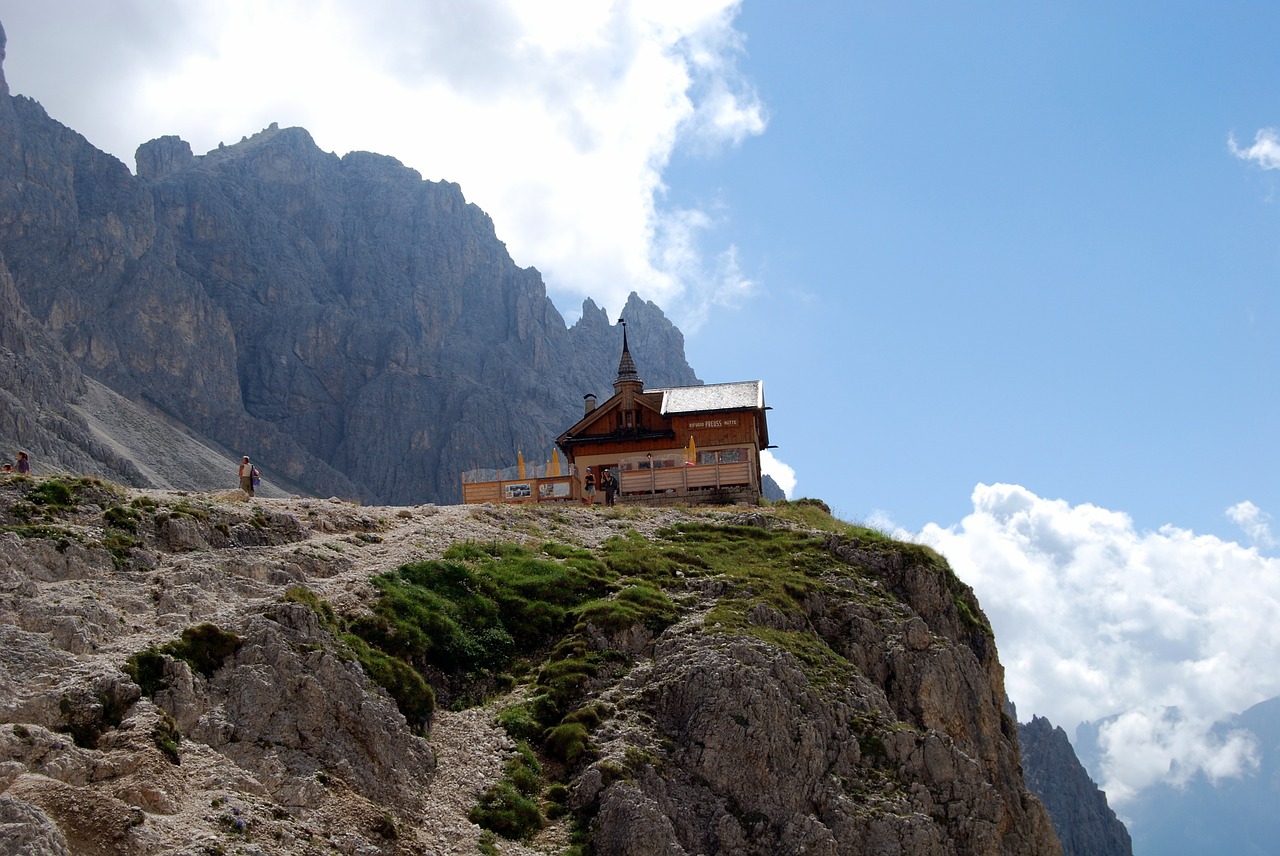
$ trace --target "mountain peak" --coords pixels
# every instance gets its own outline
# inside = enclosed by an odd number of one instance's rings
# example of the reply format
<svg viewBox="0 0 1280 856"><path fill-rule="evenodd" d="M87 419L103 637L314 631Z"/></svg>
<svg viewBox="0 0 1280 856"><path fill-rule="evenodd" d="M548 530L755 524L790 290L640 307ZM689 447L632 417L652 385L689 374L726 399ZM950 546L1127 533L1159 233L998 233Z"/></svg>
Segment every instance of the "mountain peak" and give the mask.
<svg viewBox="0 0 1280 856"><path fill-rule="evenodd" d="M0 97L7 97L9 94L9 88L4 73L4 64L6 53L7 38L5 32L2 21L0 24Z"/></svg>

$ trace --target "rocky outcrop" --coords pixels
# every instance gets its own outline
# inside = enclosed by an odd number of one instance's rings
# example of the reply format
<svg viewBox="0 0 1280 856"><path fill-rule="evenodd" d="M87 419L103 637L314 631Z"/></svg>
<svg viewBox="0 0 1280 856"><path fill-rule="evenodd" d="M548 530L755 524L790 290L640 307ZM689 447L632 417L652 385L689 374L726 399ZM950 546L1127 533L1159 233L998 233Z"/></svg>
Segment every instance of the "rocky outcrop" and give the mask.
<svg viewBox="0 0 1280 856"><path fill-rule="evenodd" d="M1018 736L1022 754L1023 772L1029 789L1039 797L1049 812L1065 856L1132 856L1133 850L1129 832L1107 803L1106 796L1095 784L1079 761L1065 732L1046 719L1033 716L1031 722L1019 725Z"/></svg>
<svg viewBox="0 0 1280 856"><path fill-rule="evenodd" d="M886 553L870 545L833 538L829 549L867 576L803 599L803 611L789 615L763 606L751 611L750 622L778 641L771 645L755 634L706 634L700 616L673 627L655 641L651 655L602 699L628 713L601 727L602 757L580 781L575 797L579 805L599 805L593 843L600 854L665 854L1045 854L1061 852L1043 808L1022 786L1013 723L1002 712L1003 682L994 647L973 595L926 552ZM833 653L816 669L811 648L787 649L784 639L798 640L810 634ZM881 600L886 591L901 602Z"/></svg>
<svg viewBox="0 0 1280 856"><path fill-rule="evenodd" d="M52 118L34 100L5 95L0 102L0 281L11 275L14 317L42 334L57 350L48 356L7 344L19 359L46 374L81 371L134 404L182 426L233 461L248 452L270 477L303 493L385 503L456 499L463 470L512 463L520 451L533 460L550 454L553 438L578 417L583 393L609 390L621 336L604 311L588 301L581 319L570 329L547 297L538 271L515 266L485 213L467 202L456 184L428 181L390 157L357 151L341 158L321 151L303 128L271 128L198 157L179 137L161 137L138 148L136 178L125 166ZM24 405L20 378L0 378L16 414L0 426L0 443L34 447L43 465L151 484L144 472L104 455L96 468L63 447L91 452L93 436L73 420L46 426L36 405ZM633 351L651 385L689 384L697 380L684 358L682 337L657 307L634 296L621 311L631 323ZM169 485L208 489L218 487L165 471L160 474ZM84 397L82 381L56 387L70 406ZM115 437L130 456L130 436ZM47 438L26 429L38 422Z"/></svg>
<svg viewBox="0 0 1280 856"><path fill-rule="evenodd" d="M122 853L250 851L289 853L474 853L483 834L470 812L502 778L515 741L497 725L559 693L582 743L568 755L538 728L523 733L543 757L544 828L532 842L502 841L503 853L565 852L571 833L599 854L1054 854L1060 852L1047 815L1022 781L994 646L973 596L931 551L851 530L835 536L798 528L783 508L759 512L639 510L622 519L583 507L361 507L333 500L244 499L238 494L138 493L87 480L67 481L69 495L30 479L0 483L0 821L33 852ZM537 555L590 574L622 574L614 588L637 594L630 604L667 604L659 622L598 602L564 627L555 654L539 643L502 682L496 675L455 675L437 686L460 700L469 680L478 706L412 721L375 681L352 621L380 612L377 575L443 555L504 553L514 530L538 545L558 541ZM412 633L429 635L445 630L424 621Z"/></svg>

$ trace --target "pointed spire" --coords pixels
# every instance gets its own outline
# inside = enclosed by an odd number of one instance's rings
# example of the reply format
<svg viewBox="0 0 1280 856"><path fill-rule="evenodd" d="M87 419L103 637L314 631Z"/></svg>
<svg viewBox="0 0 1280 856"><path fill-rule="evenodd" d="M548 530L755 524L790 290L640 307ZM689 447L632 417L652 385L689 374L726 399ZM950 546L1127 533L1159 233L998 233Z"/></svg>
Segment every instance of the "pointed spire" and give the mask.
<svg viewBox="0 0 1280 856"><path fill-rule="evenodd" d="M615 388L622 383L642 383L635 365L630 353L627 341L626 324L624 319L620 318L618 323L623 327L623 344L617 379L615 381Z"/></svg>

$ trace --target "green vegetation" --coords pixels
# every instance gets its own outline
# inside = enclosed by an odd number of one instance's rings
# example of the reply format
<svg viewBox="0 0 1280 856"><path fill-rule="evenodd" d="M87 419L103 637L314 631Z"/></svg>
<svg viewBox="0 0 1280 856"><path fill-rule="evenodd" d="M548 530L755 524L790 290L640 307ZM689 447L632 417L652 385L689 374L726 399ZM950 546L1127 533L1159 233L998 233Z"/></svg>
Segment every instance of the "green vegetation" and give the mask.
<svg viewBox="0 0 1280 856"><path fill-rule="evenodd" d="M588 621L607 632L622 630L637 625L644 625L656 630L669 625L677 615L676 607L664 592L644 583L627 586L613 598L593 600L574 609L572 614L581 622Z"/></svg>
<svg viewBox="0 0 1280 856"><path fill-rule="evenodd" d="M231 656L237 651L243 642L242 638L233 633L224 631L209 622L197 626L186 628L178 639L159 648L149 648L131 655L126 662L125 671L147 696L152 696L165 686L164 672L166 656L186 661L193 669L208 678Z"/></svg>
<svg viewBox="0 0 1280 856"><path fill-rule="evenodd" d="M284 594L284 601L300 603L310 607L320 618L323 624L332 629L336 629L338 625L338 619L331 605L326 601L321 600L314 592L304 586L290 586Z"/></svg>
<svg viewBox="0 0 1280 856"><path fill-rule="evenodd" d="M357 635L346 631L331 605L303 586L293 586L285 591L284 600L308 606L317 614L323 624L343 642L361 665L367 675L390 694L412 729L419 733L424 732L435 709L436 700L434 691L415 668L407 662L389 654Z"/></svg>
<svg viewBox="0 0 1280 856"><path fill-rule="evenodd" d="M208 508L194 505L187 499L183 499L168 508L167 515L187 517L203 522L207 522L210 515Z"/></svg>
<svg viewBox="0 0 1280 856"><path fill-rule="evenodd" d="M124 530L130 533L136 533L141 516L136 508L115 505L108 508L103 512L104 523L108 526Z"/></svg>
<svg viewBox="0 0 1280 856"><path fill-rule="evenodd" d="M197 671L208 679L231 656L236 652L243 643L243 639L236 634L222 630L210 622L184 629L178 640L165 646L162 651L187 662Z"/></svg>
<svg viewBox="0 0 1280 856"><path fill-rule="evenodd" d="M161 710L161 716L151 733L154 744L175 766L180 764L179 748L181 739L181 735L176 722L168 712Z"/></svg>
<svg viewBox="0 0 1280 856"><path fill-rule="evenodd" d="M496 717L497 724L501 727L514 739L527 741L537 739L541 734L543 729L532 714L528 704L523 703L504 708Z"/></svg>
<svg viewBox="0 0 1280 856"><path fill-rule="evenodd" d="M349 631L386 653L412 663L431 666L449 674L473 678L503 670L519 655L535 650L572 626L575 620L571 609L586 600L604 595L613 580L600 562L578 551L562 559L546 558L518 545L499 543L480 545L470 542L452 547L441 560L410 564L373 580L381 595L370 616L352 620Z"/></svg>
<svg viewBox="0 0 1280 856"><path fill-rule="evenodd" d="M534 753L526 743L520 743L517 749L517 753L504 767L504 779L486 790L475 807L469 812L468 819L482 827L510 839L527 839L544 826L544 819L536 801L542 789L542 768Z"/></svg>
<svg viewBox="0 0 1280 856"><path fill-rule="evenodd" d="M164 688L166 684L164 675L165 657L161 650L153 647L133 654L127 659L124 670L141 689L145 696L154 697L155 693Z"/></svg>
<svg viewBox="0 0 1280 856"><path fill-rule="evenodd" d="M50 511L69 511L75 508L73 493L67 482L60 480L49 480L38 484L26 494L26 500L35 505L41 506Z"/></svg>
<svg viewBox="0 0 1280 856"><path fill-rule="evenodd" d="M47 519L77 511L79 504L96 505L104 509L119 502L123 494L119 488L93 477L76 478L69 476L56 476L34 484L29 478L11 479L12 483L21 486L31 485L24 490L22 500L13 504L9 511L20 519L27 520L38 514Z"/></svg>
<svg viewBox="0 0 1280 856"><path fill-rule="evenodd" d="M102 545L111 555L116 566L122 568L127 561L130 551L138 545L138 541L129 535L117 532L106 534L102 541Z"/></svg>
<svg viewBox="0 0 1280 856"><path fill-rule="evenodd" d="M0 531L13 533L22 538L39 538L53 541L58 552L65 552L72 542L81 540L78 533L54 525L27 524L19 526L6 526L0 527ZM15 504L11 509L12 512L19 504Z"/></svg>
<svg viewBox="0 0 1280 856"><path fill-rule="evenodd" d="M877 613L902 614L903 607L879 573L851 565L832 551L835 545L851 546L872 567L902 567L878 561L881 556L941 574L961 620L970 630L987 632L973 595L938 554L924 546L898 542L882 531L836 520L819 500L796 500L725 523L713 515L687 519L648 538L628 530L592 550L555 543L521 545L497 540L456 543L438 560L409 564L371 580L378 596L363 613L341 616L306 587L292 587L284 597L314 610L376 682L386 688L415 729L424 728L438 700L456 709L521 683L528 695L498 712L497 723L521 745L500 783L487 790L469 817L489 831L510 839L529 838L550 818L568 814L568 791L561 782L547 786L545 775L561 779L575 765L595 756L591 733L614 713L594 695L628 670L634 658L607 646L628 647L678 620L684 606L710 606L703 620L708 633L752 637L793 654L816 688L844 686L855 668L830 645L812 619L828 603L854 604ZM882 723L867 721L850 734L873 765L885 755ZM639 749L604 773L621 776L662 759ZM577 828L571 851L587 852L585 809L573 817ZM497 852L492 835L479 841L480 852ZM531 531L553 518L523 516ZM140 654L132 665L144 676L150 660Z"/></svg>
<svg viewBox="0 0 1280 856"><path fill-rule="evenodd" d="M354 653L371 680L383 687L396 702L399 709L414 730L420 733L424 731L434 711L436 702L435 693L413 666L372 646L358 636L348 633L340 637Z"/></svg>

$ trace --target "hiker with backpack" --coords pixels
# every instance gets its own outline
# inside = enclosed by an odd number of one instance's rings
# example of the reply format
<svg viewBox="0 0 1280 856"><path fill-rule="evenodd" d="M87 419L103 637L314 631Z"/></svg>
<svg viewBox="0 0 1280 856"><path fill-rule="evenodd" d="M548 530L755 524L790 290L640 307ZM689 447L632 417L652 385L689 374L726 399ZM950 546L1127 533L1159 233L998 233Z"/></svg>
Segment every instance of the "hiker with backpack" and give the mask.
<svg viewBox="0 0 1280 856"><path fill-rule="evenodd" d="M238 472L240 489L246 493L249 497L253 498L255 488L260 482L260 475L257 469L250 461L249 456L243 456Z"/></svg>

